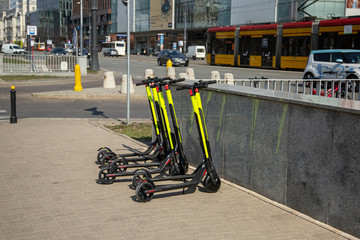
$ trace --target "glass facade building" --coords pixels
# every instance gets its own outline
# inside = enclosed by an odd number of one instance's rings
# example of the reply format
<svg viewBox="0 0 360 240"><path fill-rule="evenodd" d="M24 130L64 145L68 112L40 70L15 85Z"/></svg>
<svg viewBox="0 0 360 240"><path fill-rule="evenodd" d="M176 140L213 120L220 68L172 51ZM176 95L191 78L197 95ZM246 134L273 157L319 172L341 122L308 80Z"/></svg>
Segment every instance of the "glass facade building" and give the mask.
<svg viewBox="0 0 360 240"><path fill-rule="evenodd" d="M231 7L231 0L216 1L214 0L196 0L192 1L188 0L179 0L175 2L175 29L183 29L185 26L185 19L186 21L186 27L191 29L192 28L199 28L219 26L225 26L230 25Z"/></svg>

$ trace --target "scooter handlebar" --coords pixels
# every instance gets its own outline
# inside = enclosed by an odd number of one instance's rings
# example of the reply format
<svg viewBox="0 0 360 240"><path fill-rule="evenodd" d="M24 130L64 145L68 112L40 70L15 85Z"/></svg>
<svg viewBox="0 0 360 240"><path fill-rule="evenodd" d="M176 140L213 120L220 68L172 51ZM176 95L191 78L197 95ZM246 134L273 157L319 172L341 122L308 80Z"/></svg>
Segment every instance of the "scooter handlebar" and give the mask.
<svg viewBox="0 0 360 240"><path fill-rule="evenodd" d="M211 81L206 81L207 84L213 84L217 83L217 80L209 80Z"/></svg>
<svg viewBox="0 0 360 240"><path fill-rule="evenodd" d="M183 85L176 88L177 91L186 89L190 89L191 87L191 85Z"/></svg>
<svg viewBox="0 0 360 240"><path fill-rule="evenodd" d="M174 79L170 82L172 83L175 83L185 81L185 78L181 78L179 79Z"/></svg>
<svg viewBox="0 0 360 240"><path fill-rule="evenodd" d="M199 80L199 81L193 84L189 85L183 85L179 87L176 88L176 90L179 90L190 89L194 87L197 88L208 88L206 87L210 84L214 84L218 82L215 80L205 81Z"/></svg>

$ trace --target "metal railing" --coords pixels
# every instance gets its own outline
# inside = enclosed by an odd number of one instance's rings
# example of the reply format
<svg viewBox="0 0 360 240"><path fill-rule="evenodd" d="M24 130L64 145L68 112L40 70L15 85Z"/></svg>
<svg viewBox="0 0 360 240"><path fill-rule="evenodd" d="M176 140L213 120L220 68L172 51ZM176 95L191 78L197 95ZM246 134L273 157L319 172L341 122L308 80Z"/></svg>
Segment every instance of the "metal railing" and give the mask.
<svg viewBox="0 0 360 240"><path fill-rule="evenodd" d="M46 73L47 72L74 72L74 68L77 63L77 57L70 55L31 55L25 54L9 55L5 54L3 57L3 73L11 73L15 72L18 73L25 72L27 73L32 72L37 73L42 72Z"/></svg>
<svg viewBox="0 0 360 240"><path fill-rule="evenodd" d="M251 79L218 80L218 82L227 84L253 88L262 89L285 92L290 92L294 93L320 96L334 98L341 98L351 100L355 100L360 101L360 96L359 92L360 80L358 79L291 79L278 79L256 78L249 78Z"/></svg>

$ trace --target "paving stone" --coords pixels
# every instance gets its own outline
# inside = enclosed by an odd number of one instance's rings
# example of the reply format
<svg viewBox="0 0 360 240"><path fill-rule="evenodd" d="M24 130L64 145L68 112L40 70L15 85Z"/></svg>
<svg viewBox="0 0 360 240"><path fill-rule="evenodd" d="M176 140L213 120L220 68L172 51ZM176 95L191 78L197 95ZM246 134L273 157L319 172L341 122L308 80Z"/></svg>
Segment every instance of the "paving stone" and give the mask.
<svg viewBox="0 0 360 240"><path fill-rule="evenodd" d="M98 147L108 146L114 149L142 148L143 145L97 126L94 120L78 119L19 119L16 125L0 121L0 134L6 138L0 138L1 165L0 172L0 239L20 240L45 239L53 240L72 239L96 240L111 239L135 239L139 238L154 239L242 239L251 240L260 239L279 240L283 239L320 240L326 239L339 240L348 239L336 233L333 229L318 225L293 213L271 204L240 188L223 183L219 192L212 194L207 193L200 187L193 193L182 194L181 190L173 191L155 195L152 201L145 203L135 202L135 191L128 186L132 183L130 178L123 178L111 185L101 185L96 182L99 169L94 163Z"/></svg>

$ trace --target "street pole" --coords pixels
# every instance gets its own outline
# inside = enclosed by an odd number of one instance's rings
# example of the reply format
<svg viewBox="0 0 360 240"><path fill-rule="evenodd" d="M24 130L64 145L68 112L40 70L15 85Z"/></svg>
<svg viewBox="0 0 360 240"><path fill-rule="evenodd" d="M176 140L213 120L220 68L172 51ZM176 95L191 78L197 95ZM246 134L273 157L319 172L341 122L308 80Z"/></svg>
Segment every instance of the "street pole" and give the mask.
<svg viewBox="0 0 360 240"><path fill-rule="evenodd" d="M27 34L27 27L30 26L30 13L29 0L27 0L27 9L26 24L26 34ZM31 45L30 36L31 35L26 35L27 42L27 52L30 53L31 49Z"/></svg>
<svg viewBox="0 0 360 240"><path fill-rule="evenodd" d="M97 11L98 9L97 4L97 0L91 0L91 5L92 21L91 25L92 31L91 33L92 35L91 57L91 64L90 69L93 70L100 70L98 58L97 36Z"/></svg>
<svg viewBox="0 0 360 240"><path fill-rule="evenodd" d="M130 123L130 0L128 0L127 3L127 125L131 124Z"/></svg>
<svg viewBox="0 0 360 240"><path fill-rule="evenodd" d="M187 22L187 5L185 4L187 4L185 1L184 5L185 3L184 10L184 41L183 46L184 44L183 49L184 47L183 52L184 55L186 52L186 42L187 38L186 34Z"/></svg>
<svg viewBox="0 0 360 240"><path fill-rule="evenodd" d="M80 56L84 55L83 54L83 0L80 0Z"/></svg>

